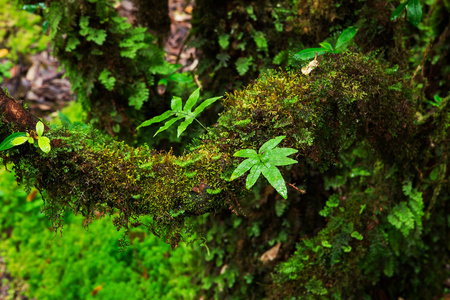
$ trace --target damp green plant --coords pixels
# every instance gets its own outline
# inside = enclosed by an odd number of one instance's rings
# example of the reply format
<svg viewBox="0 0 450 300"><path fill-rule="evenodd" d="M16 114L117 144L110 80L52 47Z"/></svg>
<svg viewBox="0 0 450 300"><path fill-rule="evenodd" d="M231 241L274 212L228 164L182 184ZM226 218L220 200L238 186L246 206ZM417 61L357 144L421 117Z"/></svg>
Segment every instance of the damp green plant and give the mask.
<svg viewBox="0 0 450 300"><path fill-rule="evenodd" d="M391 21L393 21L406 9L408 20L410 23L417 27L422 17L422 9L419 0L408 0L410 1L406 1L398 6L393 12L391 16Z"/></svg>
<svg viewBox="0 0 450 300"><path fill-rule="evenodd" d="M152 124L161 122L171 117L175 117L163 124L154 135L155 136L159 133L167 129L171 126L176 122L184 118L185 120L178 126L177 133L178 138L195 119L206 131L206 127L198 121L196 117L206 108L222 97L222 96L210 98L205 100L192 111L193 108L198 101L200 94L200 88L198 88L190 95L183 108L182 105L182 100L180 97L174 96L171 101L171 110L169 110L160 115L153 118L145 121L136 128L138 129L142 127L148 126Z"/></svg>
<svg viewBox="0 0 450 300"><path fill-rule="evenodd" d="M299 152L295 149L291 148L280 148L276 146L286 137L284 136L279 136L268 141L261 146L258 153L252 149L245 149L237 151L233 156L246 158L233 172L230 179L233 180L241 176L249 170L250 170L246 180L246 188L249 189L254 185L262 173L268 181L283 198L287 200L287 190L284 178L276 166L285 166L297 163L297 161L286 156Z"/></svg>
<svg viewBox="0 0 450 300"><path fill-rule="evenodd" d="M299 52L294 55L294 59L299 60L309 60L316 57L326 53L338 53L342 52L349 41L353 39L357 32L358 28L353 26L347 28L342 32L338 38L334 47L329 43L324 41L318 45L322 46L319 48L308 48L303 50Z"/></svg>
<svg viewBox="0 0 450 300"><path fill-rule="evenodd" d="M44 130L44 125L40 120L36 125L36 131L24 132L17 132L10 135L0 144L0 151L6 150L12 148L12 147L21 145L27 142L36 146L33 141L37 140L38 141L37 145L43 152L47 153L51 151L50 138L43 136Z"/></svg>

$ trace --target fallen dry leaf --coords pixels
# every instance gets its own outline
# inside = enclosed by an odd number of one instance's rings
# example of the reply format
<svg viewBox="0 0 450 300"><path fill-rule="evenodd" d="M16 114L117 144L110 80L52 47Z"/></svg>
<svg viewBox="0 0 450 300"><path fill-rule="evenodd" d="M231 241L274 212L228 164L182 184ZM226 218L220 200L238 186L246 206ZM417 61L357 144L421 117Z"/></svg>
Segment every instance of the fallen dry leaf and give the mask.
<svg viewBox="0 0 450 300"><path fill-rule="evenodd" d="M265 263L269 261L273 261L277 256L279 249L281 245L281 243L279 243L273 247L269 250L267 251L263 254L262 255L260 259L263 263Z"/></svg>

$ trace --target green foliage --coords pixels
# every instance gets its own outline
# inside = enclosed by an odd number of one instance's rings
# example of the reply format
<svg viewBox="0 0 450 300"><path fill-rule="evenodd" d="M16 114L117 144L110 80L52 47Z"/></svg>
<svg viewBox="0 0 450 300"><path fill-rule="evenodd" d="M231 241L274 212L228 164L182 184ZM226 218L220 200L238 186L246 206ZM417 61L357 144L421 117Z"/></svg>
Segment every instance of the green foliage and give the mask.
<svg viewBox="0 0 450 300"><path fill-rule="evenodd" d="M182 107L182 99L179 97L173 97L171 103L171 110L167 111L161 115L153 118L149 120L145 121L137 127L137 129L156 123L163 121L173 116L174 118L166 122L164 126L160 127L158 131L153 135L155 136L159 133L167 129L176 122L184 118L185 119L178 127L177 134L178 138L186 129L196 118L204 109L222 97L216 97L207 99L197 106L192 113L192 110L199 98L200 87L189 96L183 109Z"/></svg>
<svg viewBox="0 0 450 300"><path fill-rule="evenodd" d="M167 78L178 85L168 84L165 93L171 96L175 94L184 95L192 90L193 82L192 77L181 74L175 74L177 68L168 67L164 59L164 51L158 47L156 37L149 33L145 27L133 27L126 18L120 17L115 9L113 2L105 0L82 0L81 2L61 1L50 2L47 9L41 12L50 23L51 28L50 35L54 54L63 65L72 84L72 89L77 95L77 99L89 113L88 120L96 127L119 136L129 142L134 142L134 127L144 120L154 116L164 109L160 104L164 101L165 95L158 94L157 84L160 79Z"/></svg>
<svg viewBox="0 0 450 300"><path fill-rule="evenodd" d="M0 28L0 39L2 42L2 47L6 48L10 50L6 57L13 63L17 62L19 52L20 53L25 54L32 54L46 49L49 39L45 34L42 27L43 21L41 17L29 13L21 9L19 9L14 5L14 1L4 0L0 0L0 6L2 9L0 12L0 22L2 25ZM41 4L40 7L44 5ZM0 64L0 69L2 68Z"/></svg>
<svg viewBox="0 0 450 300"><path fill-rule="evenodd" d="M11 76L10 69L11 69L13 65L11 61L6 60L0 64L0 84L2 83L4 78L11 78Z"/></svg>
<svg viewBox="0 0 450 300"><path fill-rule="evenodd" d="M38 140L38 145L41 150L46 153L50 152L51 148L50 139L47 137L42 136L44 131L44 125L40 120L36 125L36 130L35 135L32 131L32 133L17 132L10 135L0 144L0 151L6 150L19 145L23 144L28 141L30 144L34 144L34 139Z"/></svg>
<svg viewBox="0 0 450 300"><path fill-rule="evenodd" d="M28 286L20 291L22 296L43 299L155 299L153 298L166 299L195 298L198 287L192 283L191 275L199 271L198 258L199 248L183 246L171 251L169 245L142 230L134 229L130 236L131 244L124 252L119 252L117 244L122 234L112 229L108 218L89 220L80 216L68 215L64 216L65 221L64 236L55 236L48 219L40 211L44 201L35 190L28 194L14 184L14 175L2 170L0 177L0 199L2 203L0 214L0 229L2 233L2 242L0 246L0 252L5 259L8 270L15 280L25 280ZM91 223L88 232L83 228L87 223Z"/></svg>
<svg viewBox="0 0 450 300"><path fill-rule="evenodd" d="M242 162L240 164L232 173L230 180L233 180L241 176L249 170L251 170L247 177L246 184L246 188L249 189L255 184L261 173L283 198L287 200L287 189L282 175L276 166L284 166L297 163L297 161L286 157L299 151L291 148L278 148L277 146L286 136L280 136L270 140L263 144L257 153L255 150L249 149L240 150L233 154L234 156L248 158Z"/></svg>
<svg viewBox="0 0 450 300"><path fill-rule="evenodd" d="M391 16L391 21L394 21L404 10L406 6L406 8L407 13L408 17L408 21L414 25L414 26L418 26L420 21L421 21L422 15L422 9L420 4L420 0L410 0L408 1L403 3L398 6L393 12Z"/></svg>
<svg viewBox="0 0 450 300"><path fill-rule="evenodd" d="M349 41L353 39L357 32L358 28L354 26L352 26L345 29L337 39L334 49L331 44L326 42L319 43L322 48L311 48L305 49L301 51L294 55L294 59L301 60L309 60L315 57L319 56L328 52L331 53L338 53L343 51L345 46Z"/></svg>
<svg viewBox="0 0 450 300"><path fill-rule="evenodd" d="M423 228L422 227L422 219L424 215L424 206L422 197L422 193L418 192L417 189L412 189L412 183L409 181L403 185L403 191L405 195L409 198L407 202L405 201L400 203L394 207L388 217L389 222L396 228L401 231L406 238L412 230L416 229L416 232L419 236Z"/></svg>
<svg viewBox="0 0 450 300"><path fill-rule="evenodd" d="M104 85L107 90L112 91L114 87L116 80L112 75L107 69L105 69L100 73L99 78L100 82Z"/></svg>

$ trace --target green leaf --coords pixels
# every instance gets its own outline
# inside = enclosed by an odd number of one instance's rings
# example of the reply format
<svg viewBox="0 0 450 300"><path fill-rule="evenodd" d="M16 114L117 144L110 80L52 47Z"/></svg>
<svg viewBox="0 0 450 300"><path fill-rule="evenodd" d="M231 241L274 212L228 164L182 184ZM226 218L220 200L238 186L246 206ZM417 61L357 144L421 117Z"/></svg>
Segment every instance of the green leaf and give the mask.
<svg viewBox="0 0 450 300"><path fill-rule="evenodd" d="M201 103L194 111L194 115L196 116L200 114L206 107L217 101L217 100L222 98L222 96L217 97L211 98L210 98Z"/></svg>
<svg viewBox="0 0 450 300"><path fill-rule="evenodd" d="M157 85L162 85L167 86L168 82L166 78L162 78L158 81Z"/></svg>
<svg viewBox="0 0 450 300"><path fill-rule="evenodd" d="M332 246L328 241L324 240L323 240L321 244L323 244L321 245L327 248L331 248Z"/></svg>
<svg viewBox="0 0 450 300"><path fill-rule="evenodd" d="M136 129L140 129L139 128L151 125L151 124L160 122L168 118L174 114L175 113L170 110L167 111L160 115L152 118L152 119L144 121L143 123L139 125Z"/></svg>
<svg viewBox="0 0 450 300"><path fill-rule="evenodd" d="M170 80L179 83L188 83L192 82L192 78L190 76L183 73L175 73L168 76L169 81Z"/></svg>
<svg viewBox="0 0 450 300"><path fill-rule="evenodd" d="M273 154L273 151L278 150L289 149L291 148L283 148L281 149L277 148L272 151L268 152L269 154L269 156L267 160L260 159L262 160L260 161L266 162L272 165L277 166L284 166L294 164L298 163L297 162L296 160L283 156L277 156ZM294 153L298 151L294 149L291 150L295 150L295 152Z"/></svg>
<svg viewBox="0 0 450 300"><path fill-rule="evenodd" d="M177 129L177 137L178 137L186 130L187 126L188 126L193 122L195 118L193 117L185 117L185 120L181 123Z"/></svg>
<svg viewBox="0 0 450 300"><path fill-rule="evenodd" d="M343 31L341 35L339 37L336 43L335 49L339 49L340 48L346 43L349 41L356 35L358 28L354 26L351 26Z"/></svg>
<svg viewBox="0 0 450 300"><path fill-rule="evenodd" d="M253 60L253 58L251 57L242 57L238 59L235 64L236 65L236 69L238 72L240 76L241 76L245 75L248 71L250 67Z"/></svg>
<svg viewBox="0 0 450 300"><path fill-rule="evenodd" d="M108 91L112 91L114 87L116 80L117 79L113 77L111 72L109 70L105 69L103 69L98 78Z"/></svg>
<svg viewBox="0 0 450 300"><path fill-rule="evenodd" d="M357 231L353 231L351 234L351 238L352 237L358 240L363 240L363 236L358 232Z"/></svg>
<svg viewBox="0 0 450 300"><path fill-rule="evenodd" d="M257 46L257 50L260 51L267 51L268 47L268 44L263 32L259 31L257 31L253 34L253 38Z"/></svg>
<svg viewBox="0 0 450 300"><path fill-rule="evenodd" d="M191 94L186 102L186 103L183 110L186 111L191 111L194 105L195 105L199 98L200 88L198 88Z"/></svg>
<svg viewBox="0 0 450 300"><path fill-rule="evenodd" d="M28 141L28 137L24 136L26 137L20 136L22 137L17 137L11 142L12 146L17 146L22 144Z"/></svg>
<svg viewBox="0 0 450 300"><path fill-rule="evenodd" d="M259 157L256 151L252 149L242 149L244 150L240 150L235 153L234 152L234 156L239 157L246 157L254 159L257 159L259 162Z"/></svg>
<svg viewBox="0 0 450 300"><path fill-rule="evenodd" d="M334 50L331 44L327 42L326 42L319 43L320 46L330 51L333 51Z"/></svg>
<svg viewBox="0 0 450 300"><path fill-rule="evenodd" d="M279 136L270 140L265 143L260 147L259 152L260 155L271 150L277 146L285 137L286 136Z"/></svg>
<svg viewBox="0 0 450 300"><path fill-rule="evenodd" d="M396 8L392 14L390 20L393 21L397 18L404 9L408 3L409 2L405 2L403 3Z"/></svg>
<svg viewBox="0 0 450 300"><path fill-rule="evenodd" d="M265 166L261 163L257 163L252 167L248 176L247 175L246 184L246 188L249 189L255 184L261 173L263 168L265 168Z"/></svg>
<svg viewBox="0 0 450 300"><path fill-rule="evenodd" d="M241 176L249 170L259 162L259 159L255 159L249 158L240 163L238 167L234 170L230 178L230 180L233 180Z"/></svg>
<svg viewBox="0 0 450 300"><path fill-rule="evenodd" d="M41 137L44 131L44 125L40 120L36 125L36 132L39 137Z"/></svg>
<svg viewBox="0 0 450 300"><path fill-rule="evenodd" d="M38 144L42 151L46 153L50 152L51 148L50 141L50 139L44 136L40 136L38 140Z"/></svg>
<svg viewBox="0 0 450 300"><path fill-rule="evenodd" d="M422 15L422 9L420 4L420 0L409 0L407 6L406 5L408 15L408 19L414 26L418 26L419 22L421 21Z"/></svg>
<svg viewBox="0 0 450 300"><path fill-rule="evenodd" d="M6 150L11 148L15 146L15 145L12 144L12 141L19 137L27 137L25 132L17 132L8 136L0 145L0 151Z"/></svg>
<svg viewBox="0 0 450 300"><path fill-rule="evenodd" d="M262 172L264 176L268 181L275 189L284 199L287 199L287 190L286 186L285 181L280 172L275 166L271 165L267 167L262 169Z"/></svg>
<svg viewBox="0 0 450 300"><path fill-rule="evenodd" d="M171 108L173 112L177 112L182 111L182 99L180 97L174 96L171 101Z"/></svg>
<svg viewBox="0 0 450 300"><path fill-rule="evenodd" d="M155 136L159 133L165 130L166 130L173 124L177 121L183 118L184 117L180 116L166 122L164 126L160 127L156 133L153 135Z"/></svg>
<svg viewBox="0 0 450 300"><path fill-rule="evenodd" d="M297 60L310 60L315 58L316 52L318 56L319 56L327 52L327 50L323 48L309 48L301 51L296 54L295 54L293 58Z"/></svg>
<svg viewBox="0 0 450 300"><path fill-rule="evenodd" d="M221 48L226 49L228 47L229 43L229 35L227 34L221 34L219 37L219 46L220 44Z"/></svg>

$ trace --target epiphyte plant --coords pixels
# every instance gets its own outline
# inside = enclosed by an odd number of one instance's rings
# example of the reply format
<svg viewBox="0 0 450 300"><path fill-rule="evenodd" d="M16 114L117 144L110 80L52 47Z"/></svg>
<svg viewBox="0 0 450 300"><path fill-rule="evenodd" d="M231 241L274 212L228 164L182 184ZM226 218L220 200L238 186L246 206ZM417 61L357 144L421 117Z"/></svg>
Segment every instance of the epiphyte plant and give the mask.
<svg viewBox="0 0 450 300"><path fill-rule="evenodd" d="M29 133L21 132L17 132L10 135L0 144L0 151L6 150L19 145L23 144L28 141L30 144L34 144L35 138L38 142L38 145L41 150L46 153L50 152L51 149L50 140L48 137L43 136L44 130L44 125L40 120L36 125L36 132L32 131Z"/></svg>
<svg viewBox="0 0 450 300"><path fill-rule="evenodd" d="M233 172L230 179L233 180L241 176L249 170L250 170L246 180L246 188L249 189L255 184L261 173L275 189L284 199L287 199L287 189L284 179L276 166L285 166L297 163L297 161L286 156L299 152L298 150L290 148L278 148L277 146L286 136L278 136L268 141L261 146L258 153L252 149L245 149L237 151L233 156L247 158L246 160L242 161L239 165Z"/></svg>
<svg viewBox="0 0 450 300"><path fill-rule="evenodd" d="M160 115L153 118L145 121L137 127L137 129L156 123L163 121L173 116L175 117L168 121L162 126L158 130L154 135L155 136L159 133L169 128L173 124L179 120L186 119L177 127L177 136L178 138L195 119L206 131L206 129L196 118L204 109L222 97L222 96L210 98L205 100L198 107L197 106L193 112L192 109L197 102L199 98L200 87L189 96L183 109L182 107L182 100L180 97L174 96L171 101L171 110L169 110Z"/></svg>
<svg viewBox="0 0 450 300"><path fill-rule="evenodd" d="M301 60L309 60L316 57L321 55L327 52L334 53L338 53L342 51L347 43L356 35L358 28L354 26L351 26L344 30L338 38L334 47L328 42L323 42L319 44L322 48L308 48L303 50L299 52L294 55L294 59Z"/></svg>

